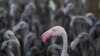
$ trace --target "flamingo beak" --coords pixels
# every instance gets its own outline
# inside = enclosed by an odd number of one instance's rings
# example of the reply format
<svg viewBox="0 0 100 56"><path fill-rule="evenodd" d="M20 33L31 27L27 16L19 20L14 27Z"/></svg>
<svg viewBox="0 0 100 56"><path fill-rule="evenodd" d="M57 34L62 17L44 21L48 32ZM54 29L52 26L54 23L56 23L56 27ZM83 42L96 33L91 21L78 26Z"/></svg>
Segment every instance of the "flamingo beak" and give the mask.
<svg viewBox="0 0 100 56"><path fill-rule="evenodd" d="M42 41L46 44L48 39L49 39L52 34L52 31L50 30L47 31L42 34Z"/></svg>
<svg viewBox="0 0 100 56"><path fill-rule="evenodd" d="M79 38L75 38L77 39L73 40L70 46L72 50L74 50L78 44L80 40Z"/></svg>

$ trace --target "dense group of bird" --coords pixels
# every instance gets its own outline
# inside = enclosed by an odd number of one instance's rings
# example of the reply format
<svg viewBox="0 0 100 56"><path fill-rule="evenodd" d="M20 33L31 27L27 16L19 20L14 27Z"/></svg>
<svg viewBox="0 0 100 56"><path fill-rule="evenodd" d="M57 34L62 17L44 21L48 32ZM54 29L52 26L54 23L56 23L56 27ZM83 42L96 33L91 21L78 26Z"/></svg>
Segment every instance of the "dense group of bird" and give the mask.
<svg viewBox="0 0 100 56"><path fill-rule="evenodd" d="M0 56L100 56L100 20L91 12L86 12L82 14L78 14L78 10L74 4L73 2L66 1L62 4L56 3L58 1L50 0L37 0L24 3L23 4L19 3L19 0L1 0L0 3Z"/></svg>

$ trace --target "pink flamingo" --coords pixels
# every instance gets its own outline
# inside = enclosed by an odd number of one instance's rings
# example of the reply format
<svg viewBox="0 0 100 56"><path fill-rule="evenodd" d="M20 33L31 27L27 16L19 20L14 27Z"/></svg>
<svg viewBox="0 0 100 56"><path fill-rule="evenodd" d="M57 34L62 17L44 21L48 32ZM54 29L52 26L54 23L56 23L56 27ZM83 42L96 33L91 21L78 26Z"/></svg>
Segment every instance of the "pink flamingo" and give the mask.
<svg viewBox="0 0 100 56"><path fill-rule="evenodd" d="M69 56L67 52L68 43L67 34L67 33L63 27L59 26L55 26L53 27L47 31L42 34L42 40L45 44L49 38L51 37L49 36L61 36L63 39L63 47L62 51L61 56Z"/></svg>

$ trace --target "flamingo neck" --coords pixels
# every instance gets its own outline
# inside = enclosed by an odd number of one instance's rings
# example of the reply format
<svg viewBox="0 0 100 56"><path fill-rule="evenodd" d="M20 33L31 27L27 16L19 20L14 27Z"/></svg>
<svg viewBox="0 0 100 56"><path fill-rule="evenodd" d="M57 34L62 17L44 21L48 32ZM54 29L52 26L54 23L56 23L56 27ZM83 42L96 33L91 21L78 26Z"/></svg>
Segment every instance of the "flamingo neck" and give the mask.
<svg viewBox="0 0 100 56"><path fill-rule="evenodd" d="M67 51L68 41L67 37L67 33L65 31L63 35L62 34L63 42L63 47L62 51L61 56L68 56Z"/></svg>

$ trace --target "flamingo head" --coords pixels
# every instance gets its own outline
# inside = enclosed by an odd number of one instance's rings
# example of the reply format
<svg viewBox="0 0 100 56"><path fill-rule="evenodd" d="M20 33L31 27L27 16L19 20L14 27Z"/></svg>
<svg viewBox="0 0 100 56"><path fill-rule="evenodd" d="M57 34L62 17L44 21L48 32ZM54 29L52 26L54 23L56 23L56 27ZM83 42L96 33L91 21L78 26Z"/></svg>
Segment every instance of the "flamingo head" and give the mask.
<svg viewBox="0 0 100 56"><path fill-rule="evenodd" d="M48 39L52 36L59 36L63 35L64 30L65 31L63 27L59 26L55 26L53 27L47 31L42 34L42 40L45 44L46 43Z"/></svg>

